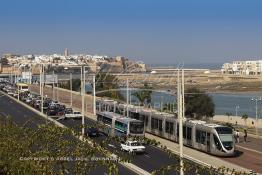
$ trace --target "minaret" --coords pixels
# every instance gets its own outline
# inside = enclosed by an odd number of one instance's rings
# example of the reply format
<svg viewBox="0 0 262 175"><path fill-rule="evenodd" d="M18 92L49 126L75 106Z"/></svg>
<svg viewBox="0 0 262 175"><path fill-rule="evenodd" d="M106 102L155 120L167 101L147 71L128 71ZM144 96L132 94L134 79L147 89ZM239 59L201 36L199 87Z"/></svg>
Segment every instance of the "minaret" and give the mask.
<svg viewBox="0 0 262 175"><path fill-rule="evenodd" d="M65 57L68 57L69 56L69 52L67 48L66 47L65 51L64 55L65 53Z"/></svg>

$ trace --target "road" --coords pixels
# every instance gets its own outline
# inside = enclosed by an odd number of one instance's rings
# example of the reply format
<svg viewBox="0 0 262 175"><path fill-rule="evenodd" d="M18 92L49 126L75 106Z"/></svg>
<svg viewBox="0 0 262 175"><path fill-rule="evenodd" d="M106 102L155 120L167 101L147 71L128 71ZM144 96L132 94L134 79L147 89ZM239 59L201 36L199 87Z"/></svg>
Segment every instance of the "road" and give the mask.
<svg viewBox="0 0 262 175"><path fill-rule="evenodd" d="M246 144L243 140L243 138L240 138L240 144L239 142L236 146L236 153L237 153L235 157L226 158L222 158L222 159L235 164L239 165L248 169L250 169L254 170L254 171L262 174L262 139L252 138L253 137L248 137Z"/></svg>
<svg viewBox="0 0 262 175"><path fill-rule="evenodd" d="M155 147L151 146L147 146L146 149L146 153L144 154L139 154L134 157L131 158L131 163L149 172L159 169L164 166L170 165L174 164L178 162L178 160L169 157L167 153ZM60 122L66 126L72 128L76 128L79 132L80 130L81 120L73 120L70 119L66 120L61 120ZM120 149L119 144L115 142L114 143L110 142L107 147L109 149L115 153L118 154ZM106 139L106 136L102 135L98 137L92 137L92 138L95 142L99 143L103 140ZM95 123L93 120L89 119L86 118L85 121L87 125L91 125ZM168 174L176 174L171 172Z"/></svg>
<svg viewBox="0 0 262 175"><path fill-rule="evenodd" d="M36 128L38 125L43 124L46 122L42 117L28 109L21 105L16 102L8 97L4 95L0 94L0 114L3 116L11 116L14 122L19 125L21 126L25 124L26 122L26 126L32 128ZM98 166L98 167L91 171L90 174L95 175L106 175L107 173L106 168L104 167ZM120 174L134 175L135 173L132 171L126 168L121 165L118 165L119 170Z"/></svg>

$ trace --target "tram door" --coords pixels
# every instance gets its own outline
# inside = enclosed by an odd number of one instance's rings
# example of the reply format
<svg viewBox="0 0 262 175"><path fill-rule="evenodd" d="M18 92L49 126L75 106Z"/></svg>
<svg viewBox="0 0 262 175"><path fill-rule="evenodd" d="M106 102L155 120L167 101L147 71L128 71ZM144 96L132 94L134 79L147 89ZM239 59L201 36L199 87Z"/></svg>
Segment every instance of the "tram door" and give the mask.
<svg viewBox="0 0 262 175"><path fill-rule="evenodd" d="M210 133L207 132L207 152L210 152Z"/></svg>

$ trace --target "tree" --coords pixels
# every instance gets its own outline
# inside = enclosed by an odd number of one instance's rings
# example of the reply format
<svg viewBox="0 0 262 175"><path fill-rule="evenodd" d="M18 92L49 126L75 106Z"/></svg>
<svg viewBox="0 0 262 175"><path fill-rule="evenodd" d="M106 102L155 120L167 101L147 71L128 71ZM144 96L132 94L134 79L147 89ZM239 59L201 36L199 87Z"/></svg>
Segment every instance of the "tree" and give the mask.
<svg viewBox="0 0 262 175"><path fill-rule="evenodd" d="M151 87L146 83L145 83L142 90L138 90L135 92L131 94L136 97L139 101L140 103L144 104L146 100L146 103L151 103L151 97L152 91L152 87Z"/></svg>
<svg viewBox="0 0 262 175"><path fill-rule="evenodd" d="M177 104L175 103L167 103L163 105L163 111L168 112L172 112L173 113L177 107Z"/></svg>
<svg viewBox="0 0 262 175"><path fill-rule="evenodd" d="M33 129L22 126L15 125L11 120L4 120L1 115L0 126L0 174L23 174L27 175L40 174L66 174L66 170L70 170L70 174L88 174L88 172L98 166L104 166L108 169L108 174L118 174L117 168L114 162L106 160L100 159L96 161L90 161L95 156L105 155L103 148L96 146L91 146L89 142L81 142L72 135L73 131L67 128L62 128L50 123L44 125L40 125ZM85 158L85 160L78 160L78 158Z"/></svg>
<svg viewBox="0 0 262 175"><path fill-rule="evenodd" d="M212 97L207 94L204 92L196 88L189 88L191 89L187 89L185 93L185 112L186 116L187 116L198 119L203 119L203 117L209 118L214 116L214 110L215 106Z"/></svg>
<svg viewBox="0 0 262 175"><path fill-rule="evenodd" d="M72 90L75 91L80 91L81 89L81 80L79 79L72 79ZM59 87L62 88L70 90L70 80L67 81L63 83L60 83Z"/></svg>
<svg viewBox="0 0 262 175"><path fill-rule="evenodd" d="M231 113L226 112L225 115L228 116L228 123L229 121L229 117L233 114Z"/></svg>
<svg viewBox="0 0 262 175"><path fill-rule="evenodd" d="M116 76L111 74L101 72L97 74L96 75L96 93L97 91L96 95L102 97L108 97L120 100L124 100L124 98L119 88L119 84L120 82Z"/></svg>
<svg viewBox="0 0 262 175"><path fill-rule="evenodd" d="M245 121L246 126L247 126L247 122L248 116L247 114L243 114L241 118Z"/></svg>

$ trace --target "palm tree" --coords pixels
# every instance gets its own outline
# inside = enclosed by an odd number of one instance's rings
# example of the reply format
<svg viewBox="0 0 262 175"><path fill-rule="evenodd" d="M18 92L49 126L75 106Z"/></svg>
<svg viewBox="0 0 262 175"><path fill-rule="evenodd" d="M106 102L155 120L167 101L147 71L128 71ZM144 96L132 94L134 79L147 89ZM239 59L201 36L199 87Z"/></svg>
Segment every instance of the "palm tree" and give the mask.
<svg viewBox="0 0 262 175"><path fill-rule="evenodd" d="M228 124L229 122L229 117L233 114L231 113L226 112L225 115L228 116Z"/></svg>
<svg viewBox="0 0 262 175"><path fill-rule="evenodd" d="M178 105L174 102L175 103L168 103L164 104L163 109L165 112L174 112L175 108L176 110L176 105Z"/></svg>
<svg viewBox="0 0 262 175"><path fill-rule="evenodd" d="M145 82L143 89L144 90L139 90L131 94L134 96L138 99L140 103L144 104L145 100L147 103L151 103L151 98L152 90L151 91L152 87L151 87L147 84Z"/></svg>
<svg viewBox="0 0 262 175"><path fill-rule="evenodd" d="M243 114L241 118L245 121L246 126L247 126L247 122L248 116L247 114Z"/></svg>
<svg viewBox="0 0 262 175"><path fill-rule="evenodd" d="M138 91L131 94L134 96L139 100L140 104L142 103L143 105L146 99L147 99L147 95L141 91Z"/></svg>

